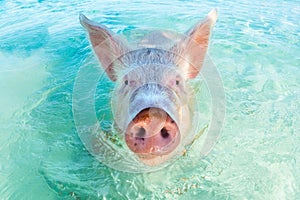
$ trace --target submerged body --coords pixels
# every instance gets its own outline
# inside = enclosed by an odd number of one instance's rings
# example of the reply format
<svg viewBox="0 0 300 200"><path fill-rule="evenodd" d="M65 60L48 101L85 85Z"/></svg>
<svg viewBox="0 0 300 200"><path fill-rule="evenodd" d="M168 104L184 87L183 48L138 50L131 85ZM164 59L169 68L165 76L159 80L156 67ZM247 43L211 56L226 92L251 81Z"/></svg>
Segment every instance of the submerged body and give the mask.
<svg viewBox="0 0 300 200"><path fill-rule="evenodd" d="M183 141L190 133L191 123L193 116L192 108L194 96L192 91L186 83L189 79L195 78L198 74L202 66L208 46L210 32L216 20L217 16L216 10L212 10L205 19L194 27L184 36L180 36L166 32L158 32L150 34L141 41L138 47L134 48L130 47L122 40L105 27L89 20L81 14L80 18L81 24L88 30L91 43L98 58L103 68L111 80L116 82L112 103L112 108L116 127L122 135L129 149L136 154L141 161L150 166L158 165L167 160L174 155L179 153L183 149L178 148Z"/></svg>

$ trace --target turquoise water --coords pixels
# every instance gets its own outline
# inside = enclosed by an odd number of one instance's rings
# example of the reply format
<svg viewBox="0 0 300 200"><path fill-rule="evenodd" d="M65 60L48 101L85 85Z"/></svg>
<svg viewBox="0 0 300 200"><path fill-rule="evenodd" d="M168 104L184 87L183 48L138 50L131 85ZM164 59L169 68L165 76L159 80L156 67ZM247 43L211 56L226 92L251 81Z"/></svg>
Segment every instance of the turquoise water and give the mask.
<svg viewBox="0 0 300 200"><path fill-rule="evenodd" d="M300 138L299 134L300 106L300 56L300 27L299 23L300 5L298 0L290 1L273 0L268 2L254 1L172 1L165 2L155 1L75 1L71 4L58 1L26 1L0 1L0 98L0 199L178 199L300 199ZM226 99L226 115L220 139L210 154L204 158L197 156L197 147L170 166L154 173L132 174L115 170L103 165L86 150L77 133L72 112L72 92L77 73L89 57L93 66L97 66L85 33L78 21L79 12L83 12L89 17L107 26L116 32L129 37L138 30L166 29L180 32L184 32L215 7L219 8L219 18L213 33L209 53L223 80Z"/></svg>

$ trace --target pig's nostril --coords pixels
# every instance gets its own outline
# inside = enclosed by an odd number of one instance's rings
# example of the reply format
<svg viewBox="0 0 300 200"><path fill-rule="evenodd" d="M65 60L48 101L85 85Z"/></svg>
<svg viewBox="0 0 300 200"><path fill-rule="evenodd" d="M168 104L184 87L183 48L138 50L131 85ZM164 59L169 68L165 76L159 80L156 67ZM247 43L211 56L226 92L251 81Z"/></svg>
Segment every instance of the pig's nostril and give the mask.
<svg viewBox="0 0 300 200"><path fill-rule="evenodd" d="M137 135L139 137L144 137L146 132L144 128L142 127L141 127L138 132Z"/></svg>
<svg viewBox="0 0 300 200"><path fill-rule="evenodd" d="M164 138L168 138L169 136L169 135L168 131L167 131L165 128L161 129L160 133L161 131L161 136Z"/></svg>

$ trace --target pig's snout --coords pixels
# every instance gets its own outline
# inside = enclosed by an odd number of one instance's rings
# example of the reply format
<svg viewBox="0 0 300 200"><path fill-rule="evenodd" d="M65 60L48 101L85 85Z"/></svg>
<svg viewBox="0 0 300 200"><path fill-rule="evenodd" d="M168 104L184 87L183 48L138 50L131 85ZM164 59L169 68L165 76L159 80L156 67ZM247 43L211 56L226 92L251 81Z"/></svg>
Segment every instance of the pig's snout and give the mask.
<svg viewBox="0 0 300 200"><path fill-rule="evenodd" d="M150 157L156 155L162 155L167 154L174 150L177 146L180 139L180 135L178 127L176 123L166 112L161 109L157 108L148 108L143 110L139 113L136 116L129 124L126 131L125 139L128 146L133 152L144 158Z"/></svg>

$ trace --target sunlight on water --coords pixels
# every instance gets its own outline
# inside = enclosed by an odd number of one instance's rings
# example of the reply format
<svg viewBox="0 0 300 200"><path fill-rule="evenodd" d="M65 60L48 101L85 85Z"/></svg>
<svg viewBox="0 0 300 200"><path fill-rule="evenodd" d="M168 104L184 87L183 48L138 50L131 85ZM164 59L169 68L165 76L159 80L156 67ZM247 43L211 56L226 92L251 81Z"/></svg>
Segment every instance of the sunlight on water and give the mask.
<svg viewBox="0 0 300 200"><path fill-rule="evenodd" d="M43 63L44 54L40 52L37 52L29 57L23 58L16 55L10 54L0 54L0 62L6 64L1 67L0 80L1 94L6 94L1 97L0 103L1 117L6 118L12 117L9 115L21 110L25 103L31 96L35 92L43 87L43 82L46 81L47 72ZM31 78L34 73L35 78Z"/></svg>
<svg viewBox="0 0 300 200"><path fill-rule="evenodd" d="M153 1L106 1L101 3L93 1L76 1L72 3L56 1L0 1L0 177L0 199L203 199L300 199L300 139L299 135L300 129L300 89L300 31L299 20L300 6L298 0L290 1L274 0L266 2L254 1L171 1L167 2ZM201 19L214 7L218 8L219 18L214 29L210 45L209 54L222 76L226 98L226 116L220 139L211 153L205 159L199 156L199 147L203 141L198 139L191 150L172 165L153 173L141 174L131 174L110 169L91 156L82 143L77 133L72 112L72 93L75 80L80 67L89 62L94 68L98 66L88 42L86 34L78 21L80 11L92 19L131 39L149 30L162 29L184 32ZM209 95L204 88L202 93L205 106Z"/></svg>

